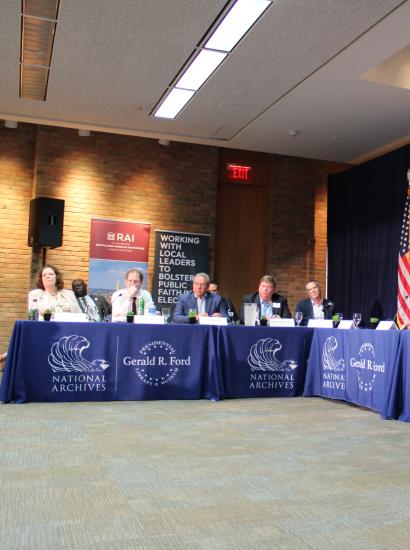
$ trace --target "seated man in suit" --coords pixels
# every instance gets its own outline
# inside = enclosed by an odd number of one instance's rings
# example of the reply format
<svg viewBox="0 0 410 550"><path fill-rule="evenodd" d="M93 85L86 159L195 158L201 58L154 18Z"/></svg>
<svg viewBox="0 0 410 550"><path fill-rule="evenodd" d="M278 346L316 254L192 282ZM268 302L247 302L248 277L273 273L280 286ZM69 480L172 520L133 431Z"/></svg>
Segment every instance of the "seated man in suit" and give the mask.
<svg viewBox="0 0 410 550"><path fill-rule="evenodd" d="M222 296L219 291L219 284L215 281L211 281L209 285L209 289L207 290L213 294L217 294L221 295L221 296L226 303L227 313L228 311L228 316L232 323L236 324L238 322L239 318L236 311L235 307L232 301L226 296Z"/></svg>
<svg viewBox="0 0 410 550"><path fill-rule="evenodd" d="M295 311L299 311L303 313L302 325L307 326L309 319L331 319L335 313L336 306L334 302L322 297L320 286L317 281L311 280L306 285L306 290L309 298L299 301Z"/></svg>
<svg viewBox="0 0 410 550"><path fill-rule="evenodd" d="M174 322L179 323L187 323L189 310L196 309L196 321L201 316L215 316L228 317L226 303L219 294L213 294L208 291L210 280L209 276L205 273L197 273L194 278L191 292L185 293L181 295L176 305L173 318Z"/></svg>
<svg viewBox="0 0 410 550"><path fill-rule="evenodd" d="M258 318L264 315L267 319L272 318L290 318L291 316L286 297L276 293L276 281L274 277L270 275L264 275L260 280L259 287L257 292L246 295L242 298L240 309L240 320L241 324L244 324L244 303L257 303L257 314Z"/></svg>
<svg viewBox="0 0 410 550"><path fill-rule="evenodd" d="M102 296L91 297L88 293L87 284L83 279L74 279L72 282L72 289L82 312L87 314L90 320L95 321L101 321L109 312L109 305Z"/></svg>

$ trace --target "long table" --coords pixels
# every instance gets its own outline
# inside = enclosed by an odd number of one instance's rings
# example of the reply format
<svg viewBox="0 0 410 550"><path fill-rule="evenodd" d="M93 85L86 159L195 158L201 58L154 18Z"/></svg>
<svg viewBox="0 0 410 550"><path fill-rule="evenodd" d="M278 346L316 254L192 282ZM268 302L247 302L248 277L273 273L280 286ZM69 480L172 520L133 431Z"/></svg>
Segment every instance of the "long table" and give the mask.
<svg viewBox="0 0 410 550"><path fill-rule="evenodd" d="M0 389L0 402L87 401L177 399L204 399L218 400L224 398L318 396L347 401L378 411L383 417L410 421L410 331L340 330L331 329L250 327L238 326L143 325L96 323L72 323L16 321Z"/></svg>
<svg viewBox="0 0 410 550"><path fill-rule="evenodd" d="M305 380L307 361L313 335L314 329L302 327L296 328L276 328L235 326L237 327L225 327L218 332L218 351L219 365L222 377L222 397L226 398L263 397L294 397L302 394Z"/></svg>
<svg viewBox="0 0 410 550"><path fill-rule="evenodd" d="M310 352L304 392L305 397L314 395L334 399L347 401L379 412L385 417L396 418L396 415L389 414L387 408L394 386L395 374L400 367L397 360L400 340L406 340L407 334L398 331L352 330L319 329L315 331Z"/></svg>
<svg viewBox="0 0 410 550"><path fill-rule="evenodd" d="M218 400L224 397L264 397L300 395L303 389L307 355L313 333L313 329L272 329L264 327L179 325L138 325L122 323L77 323L17 321L11 339L7 362L0 389L0 401L5 402L134 400L174 399L209 399Z"/></svg>

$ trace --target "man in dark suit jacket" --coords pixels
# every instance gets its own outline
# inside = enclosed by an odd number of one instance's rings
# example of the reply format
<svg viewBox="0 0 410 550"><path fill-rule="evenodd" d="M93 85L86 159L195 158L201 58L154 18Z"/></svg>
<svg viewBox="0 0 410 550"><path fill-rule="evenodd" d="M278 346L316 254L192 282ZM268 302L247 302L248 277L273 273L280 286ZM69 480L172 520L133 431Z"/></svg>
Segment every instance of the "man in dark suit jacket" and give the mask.
<svg viewBox="0 0 410 550"><path fill-rule="evenodd" d="M196 310L196 321L201 316L215 316L228 317L228 313L226 308L226 304L222 297L218 294L213 294L208 291L210 281L209 276L205 273L197 273L194 278L192 291L181 295L176 305L173 317L174 322L179 323L187 323L189 310L193 309Z"/></svg>
<svg viewBox="0 0 410 550"><path fill-rule="evenodd" d="M270 275L265 275L260 279L258 291L254 293L246 295L242 298L240 309L240 320L241 324L244 324L244 303L256 303L257 307L257 317L259 318L263 315L268 318L276 317L287 318L291 317L286 297L276 293L276 281L274 277Z"/></svg>
<svg viewBox="0 0 410 550"><path fill-rule="evenodd" d="M306 285L306 290L309 298L299 301L295 311L299 311L303 313L303 318L301 324L305 326L308 324L309 319L331 319L335 313L336 306L334 302L322 297L319 283L313 280L308 282Z"/></svg>
<svg viewBox="0 0 410 550"><path fill-rule="evenodd" d="M234 305L232 301L226 296L221 295L219 291L219 284L215 281L210 281L209 288L208 290L213 294L219 294L225 302L227 311L228 312L228 316L231 322L235 324L239 321L239 318Z"/></svg>
<svg viewBox="0 0 410 550"><path fill-rule="evenodd" d="M82 279L74 279L72 282L72 288L77 300L79 306L82 312L87 312L91 320L98 321L105 319L110 312L110 306L105 299L103 295L97 294L92 296L88 294L87 283Z"/></svg>

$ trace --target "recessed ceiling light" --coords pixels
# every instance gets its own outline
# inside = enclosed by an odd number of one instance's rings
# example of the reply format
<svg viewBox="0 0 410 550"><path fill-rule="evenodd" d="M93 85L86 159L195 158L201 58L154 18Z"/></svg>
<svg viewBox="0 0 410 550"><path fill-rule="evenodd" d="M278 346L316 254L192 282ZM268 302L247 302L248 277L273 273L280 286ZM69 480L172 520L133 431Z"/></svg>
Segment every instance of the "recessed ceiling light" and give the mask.
<svg viewBox="0 0 410 550"><path fill-rule="evenodd" d="M140 106L136 106L135 109L137 111L141 111L142 109L142 107Z"/></svg>
<svg viewBox="0 0 410 550"><path fill-rule="evenodd" d="M20 74L20 87L19 94L21 98L42 101L46 100L51 64L59 7L59 0L22 0L21 27Z"/></svg>
<svg viewBox="0 0 410 550"><path fill-rule="evenodd" d="M210 38L205 44L205 48L213 49L228 52L230 52L234 47L248 31L256 21L269 6L272 3L271 0L237 0Z"/></svg>
<svg viewBox="0 0 410 550"><path fill-rule="evenodd" d="M175 85L176 88L180 88L197 91L205 81L223 61L227 55L226 53L204 50L202 50L195 58L183 75L177 82Z"/></svg>
<svg viewBox="0 0 410 550"><path fill-rule="evenodd" d="M185 105L226 58L233 48L271 4L273 0L236 0L229 11L220 20L219 24L213 26L207 33L207 37L199 48L199 52L191 61L186 63L182 70L182 75L176 82L171 85L171 91L166 95L165 100L159 102L150 113L152 116L166 118L175 118Z"/></svg>
<svg viewBox="0 0 410 550"><path fill-rule="evenodd" d="M192 97L196 93L193 91L174 88L169 93L154 115L157 117L163 118L167 118L174 119L177 115L188 102Z"/></svg>

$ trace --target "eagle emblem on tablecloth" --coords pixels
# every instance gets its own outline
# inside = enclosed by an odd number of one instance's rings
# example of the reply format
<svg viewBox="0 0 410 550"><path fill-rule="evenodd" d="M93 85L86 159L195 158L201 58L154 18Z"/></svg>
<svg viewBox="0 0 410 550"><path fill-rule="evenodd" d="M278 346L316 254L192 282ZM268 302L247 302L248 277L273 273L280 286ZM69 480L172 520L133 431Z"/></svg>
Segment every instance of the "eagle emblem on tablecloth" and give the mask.
<svg viewBox="0 0 410 550"><path fill-rule="evenodd" d="M282 349L282 344L276 339L267 338L260 340L252 346L247 359L252 371L287 371L292 370L298 367L296 360L288 360L280 361L276 356L278 352Z"/></svg>
<svg viewBox="0 0 410 550"><path fill-rule="evenodd" d="M322 354L322 358L323 368L326 370L337 371L341 371L345 369L345 364L344 359L336 359L335 354L335 350L337 349L338 345L336 338L333 336L327 338L324 344Z"/></svg>
<svg viewBox="0 0 410 550"><path fill-rule="evenodd" d="M84 351L90 347L90 343L85 337L77 335L69 335L61 338L52 345L50 353L48 357L48 362L54 372L88 372L103 371L111 365L104 359L95 359L91 362L83 356Z"/></svg>

